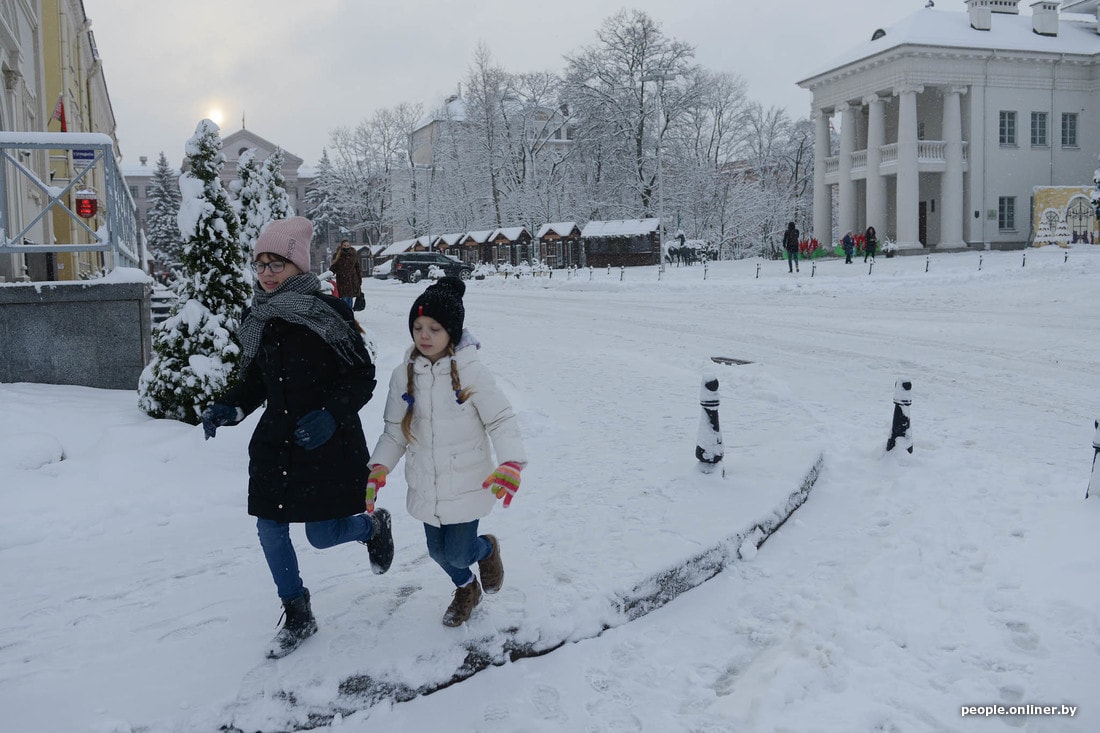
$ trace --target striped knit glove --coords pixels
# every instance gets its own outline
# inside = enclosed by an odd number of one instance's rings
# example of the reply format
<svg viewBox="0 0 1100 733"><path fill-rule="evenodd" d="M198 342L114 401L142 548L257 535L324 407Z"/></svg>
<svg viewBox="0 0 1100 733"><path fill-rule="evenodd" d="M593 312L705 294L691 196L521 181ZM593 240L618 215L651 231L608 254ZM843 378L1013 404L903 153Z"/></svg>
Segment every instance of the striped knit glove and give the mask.
<svg viewBox="0 0 1100 733"><path fill-rule="evenodd" d="M366 489L366 514L373 515L375 508L375 501L379 490L385 486L388 473L388 469L382 464L371 464Z"/></svg>
<svg viewBox="0 0 1100 733"><path fill-rule="evenodd" d="M489 489L498 499L503 497L503 504L505 508L509 507L512 500L520 485L521 479L520 473L523 467L518 463L510 461L498 466L487 478L483 483L483 488Z"/></svg>

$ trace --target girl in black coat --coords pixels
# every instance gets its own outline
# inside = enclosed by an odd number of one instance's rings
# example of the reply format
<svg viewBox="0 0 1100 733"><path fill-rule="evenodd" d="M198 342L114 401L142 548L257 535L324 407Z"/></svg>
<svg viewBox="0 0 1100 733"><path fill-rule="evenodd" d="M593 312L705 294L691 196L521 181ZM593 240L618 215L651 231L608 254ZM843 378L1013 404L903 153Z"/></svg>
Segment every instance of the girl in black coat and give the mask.
<svg viewBox="0 0 1100 733"><path fill-rule="evenodd" d="M868 257L874 259L877 249L877 235L873 225L867 228L865 235L865 257L864 261L866 264Z"/></svg>
<svg viewBox="0 0 1100 733"><path fill-rule="evenodd" d="M266 402L266 406L249 444L248 514L256 516L260 541L287 618L267 655L272 658L283 657L316 631L308 589L303 585L289 531L290 522L304 522L308 541L322 549L354 540L366 543L374 573L386 572L393 558L393 547L389 513L379 508L372 517L364 514L369 457L358 413L370 398L376 383L374 367L350 308L341 300L321 293L319 279L309 271L309 244L313 228L307 219L296 217L271 223L256 241L253 265L258 281L251 308L245 313L238 335L242 348L242 377L203 412L202 419L207 438L215 436L217 427L236 424Z"/></svg>

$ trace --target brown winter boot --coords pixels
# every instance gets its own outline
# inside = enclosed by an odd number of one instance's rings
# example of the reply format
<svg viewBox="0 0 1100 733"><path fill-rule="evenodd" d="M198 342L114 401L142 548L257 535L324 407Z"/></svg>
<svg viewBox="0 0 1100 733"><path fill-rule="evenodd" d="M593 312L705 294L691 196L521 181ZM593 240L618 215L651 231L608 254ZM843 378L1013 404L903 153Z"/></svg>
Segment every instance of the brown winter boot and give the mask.
<svg viewBox="0 0 1100 733"><path fill-rule="evenodd" d="M441 620L444 625L450 627L456 627L464 623L470 616L473 610L481 600L481 589L475 576L467 585L456 588L453 599Z"/></svg>
<svg viewBox="0 0 1100 733"><path fill-rule="evenodd" d="M488 557L478 562L480 579L485 594L493 594L499 591L502 585L504 574L498 539L493 535L487 534L483 537L490 543L492 550Z"/></svg>

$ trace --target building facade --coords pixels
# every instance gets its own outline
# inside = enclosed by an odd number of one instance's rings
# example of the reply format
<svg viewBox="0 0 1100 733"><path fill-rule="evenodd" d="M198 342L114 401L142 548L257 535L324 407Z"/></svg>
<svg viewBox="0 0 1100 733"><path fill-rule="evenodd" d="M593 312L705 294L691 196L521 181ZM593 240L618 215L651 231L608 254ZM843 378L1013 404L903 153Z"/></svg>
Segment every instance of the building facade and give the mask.
<svg viewBox="0 0 1100 733"><path fill-rule="evenodd" d="M240 157L247 149L254 149L257 161L265 161L279 146L247 129L242 128L222 139L222 151L226 159L221 175L223 186L228 190L231 183L238 178L237 165ZM156 166L147 156L140 156L139 165L123 167L123 173L137 209L139 229L145 230L148 215L153 203L151 199L153 178ZM306 192L313 179L312 170L303 166L303 159L283 149L283 161L281 169L292 210L297 214L304 215L306 208ZM332 248L324 238L315 235L311 255L313 263L329 262Z"/></svg>
<svg viewBox="0 0 1100 733"><path fill-rule="evenodd" d="M18 132L44 130L47 115L42 67L41 10L40 5L11 0L0 0L0 66L4 92L0 97L0 130ZM7 200L0 203L8 213L11 228L22 228L33 220L44 204L41 193L32 189L22 178L11 176L12 183L6 192ZM27 277L28 272L26 256L21 254L0 254L0 281L12 281ZM29 167L44 181L48 176L48 156L45 151L32 151L21 163ZM49 223L42 219L28 235L35 241L44 242L49 235ZM8 172L14 167L5 162Z"/></svg>
<svg viewBox="0 0 1100 733"><path fill-rule="evenodd" d="M1100 0L1077 0L1062 7L1054 0L1031 2L1031 16L1020 16L1018 0L959 0L959 12L927 7L883 30L798 84L813 93L812 113L816 126L813 235L822 242L834 242L846 232L874 226L880 239L894 240L900 249L1014 248L1026 245L1031 235L1031 196L1035 185L1079 185L1091 181L1100 148L1100 129L1094 121L1100 109L1100 36L1096 12ZM839 117L839 150L833 150L833 118Z"/></svg>

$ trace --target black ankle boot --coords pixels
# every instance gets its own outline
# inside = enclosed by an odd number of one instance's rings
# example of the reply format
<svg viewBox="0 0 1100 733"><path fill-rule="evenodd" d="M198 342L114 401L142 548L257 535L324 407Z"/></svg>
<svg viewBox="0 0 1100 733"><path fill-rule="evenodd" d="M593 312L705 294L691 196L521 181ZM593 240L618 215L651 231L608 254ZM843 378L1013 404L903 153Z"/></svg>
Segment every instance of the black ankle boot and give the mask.
<svg viewBox="0 0 1100 733"><path fill-rule="evenodd" d="M394 555L394 546L392 532L392 520L390 514L387 510L379 508L368 519L373 523L372 536L364 543L367 548L372 571L376 574L383 574L388 571L392 563Z"/></svg>
<svg viewBox="0 0 1100 733"><path fill-rule="evenodd" d="M272 641L267 654L268 659L277 659L285 656L296 649L303 641L317 632L317 625L311 610L309 592L307 588L301 596L283 602L285 622L283 626Z"/></svg>

